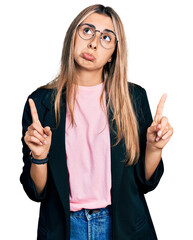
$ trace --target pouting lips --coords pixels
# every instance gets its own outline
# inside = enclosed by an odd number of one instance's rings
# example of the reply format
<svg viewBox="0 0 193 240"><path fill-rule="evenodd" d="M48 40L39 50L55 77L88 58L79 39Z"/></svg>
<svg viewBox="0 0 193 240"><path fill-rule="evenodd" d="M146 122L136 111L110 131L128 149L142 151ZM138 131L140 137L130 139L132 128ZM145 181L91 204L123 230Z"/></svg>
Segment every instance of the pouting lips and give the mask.
<svg viewBox="0 0 193 240"><path fill-rule="evenodd" d="M86 53L82 53L82 57L87 60L92 61L96 60L95 59L95 58L92 54Z"/></svg>

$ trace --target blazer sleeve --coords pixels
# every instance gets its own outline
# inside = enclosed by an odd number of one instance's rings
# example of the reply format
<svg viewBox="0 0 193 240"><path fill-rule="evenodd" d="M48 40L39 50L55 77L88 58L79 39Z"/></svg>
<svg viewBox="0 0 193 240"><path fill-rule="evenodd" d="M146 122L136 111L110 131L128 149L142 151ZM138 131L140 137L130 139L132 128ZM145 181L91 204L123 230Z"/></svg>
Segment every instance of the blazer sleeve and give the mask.
<svg viewBox="0 0 193 240"><path fill-rule="evenodd" d="M144 88L141 88L141 98L140 105L142 106L138 106L140 110L140 113L138 114L139 120L140 138L139 136L140 142L140 156L138 162L135 166L135 172L136 180L138 184L140 191L145 194L146 193L155 189L159 182L163 174L164 170L163 159L161 158L159 163L153 174L149 180L147 181L145 177L145 159L146 139L146 135L148 127L152 124L153 120L148 100L147 94Z"/></svg>
<svg viewBox="0 0 193 240"><path fill-rule="evenodd" d="M24 163L23 170L20 176L20 181L23 186L24 190L30 199L34 201L39 202L43 200L46 196L47 185L47 181L43 191L40 196L36 190L35 185L31 177L30 172L31 165L30 154L30 150L26 143L25 144L24 137L28 127L29 126L31 125L32 121L31 113L28 100L33 97L31 97L29 96L25 104L23 113L22 122L22 139L21 137L22 145L23 161Z"/></svg>

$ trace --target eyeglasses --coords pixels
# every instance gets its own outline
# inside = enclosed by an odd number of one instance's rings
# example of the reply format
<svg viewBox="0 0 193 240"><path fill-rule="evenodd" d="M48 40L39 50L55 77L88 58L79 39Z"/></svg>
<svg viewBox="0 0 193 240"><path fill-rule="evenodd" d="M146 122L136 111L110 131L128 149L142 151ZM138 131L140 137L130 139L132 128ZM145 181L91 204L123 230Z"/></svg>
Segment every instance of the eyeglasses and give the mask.
<svg viewBox="0 0 193 240"><path fill-rule="evenodd" d="M95 37L95 33L98 32L102 33L101 34L100 37L100 41L103 48L110 49L115 47L118 41L115 33L112 31L108 29L103 30L103 32L96 30L96 27L94 25L86 23L82 23L78 25L78 33L81 38L85 40L89 40Z"/></svg>

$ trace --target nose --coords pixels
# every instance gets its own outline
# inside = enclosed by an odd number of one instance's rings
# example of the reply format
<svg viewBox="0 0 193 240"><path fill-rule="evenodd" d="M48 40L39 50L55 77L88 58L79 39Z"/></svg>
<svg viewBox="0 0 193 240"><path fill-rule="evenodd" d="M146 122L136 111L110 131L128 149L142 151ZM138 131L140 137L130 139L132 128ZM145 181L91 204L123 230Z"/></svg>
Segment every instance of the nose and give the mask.
<svg viewBox="0 0 193 240"><path fill-rule="evenodd" d="M90 41L88 45L88 47L93 49L97 49L100 39L101 33L96 31L94 36ZM97 35L98 33L98 37Z"/></svg>

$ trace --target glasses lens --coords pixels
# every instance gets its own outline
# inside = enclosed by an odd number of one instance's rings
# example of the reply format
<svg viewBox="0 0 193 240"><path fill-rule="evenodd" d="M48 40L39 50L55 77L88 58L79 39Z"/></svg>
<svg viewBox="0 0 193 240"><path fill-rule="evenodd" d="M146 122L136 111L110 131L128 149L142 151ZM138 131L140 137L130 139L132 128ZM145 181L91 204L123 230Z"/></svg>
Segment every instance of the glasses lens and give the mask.
<svg viewBox="0 0 193 240"><path fill-rule="evenodd" d="M115 47L116 43L116 36L112 32L104 31L103 32L100 39L101 40L101 44L104 48L109 49ZM88 40L95 36L95 28L92 27L86 24L81 24L83 25L79 25L78 29L78 33L81 38L85 40Z"/></svg>
<svg viewBox="0 0 193 240"><path fill-rule="evenodd" d="M113 33L104 31L101 37L101 43L103 47L109 49L114 47L116 43L116 38L114 34Z"/></svg>
<svg viewBox="0 0 193 240"><path fill-rule="evenodd" d="M90 26L86 24L82 25L80 25L78 30L80 37L86 40L91 39L95 31L95 29Z"/></svg>

